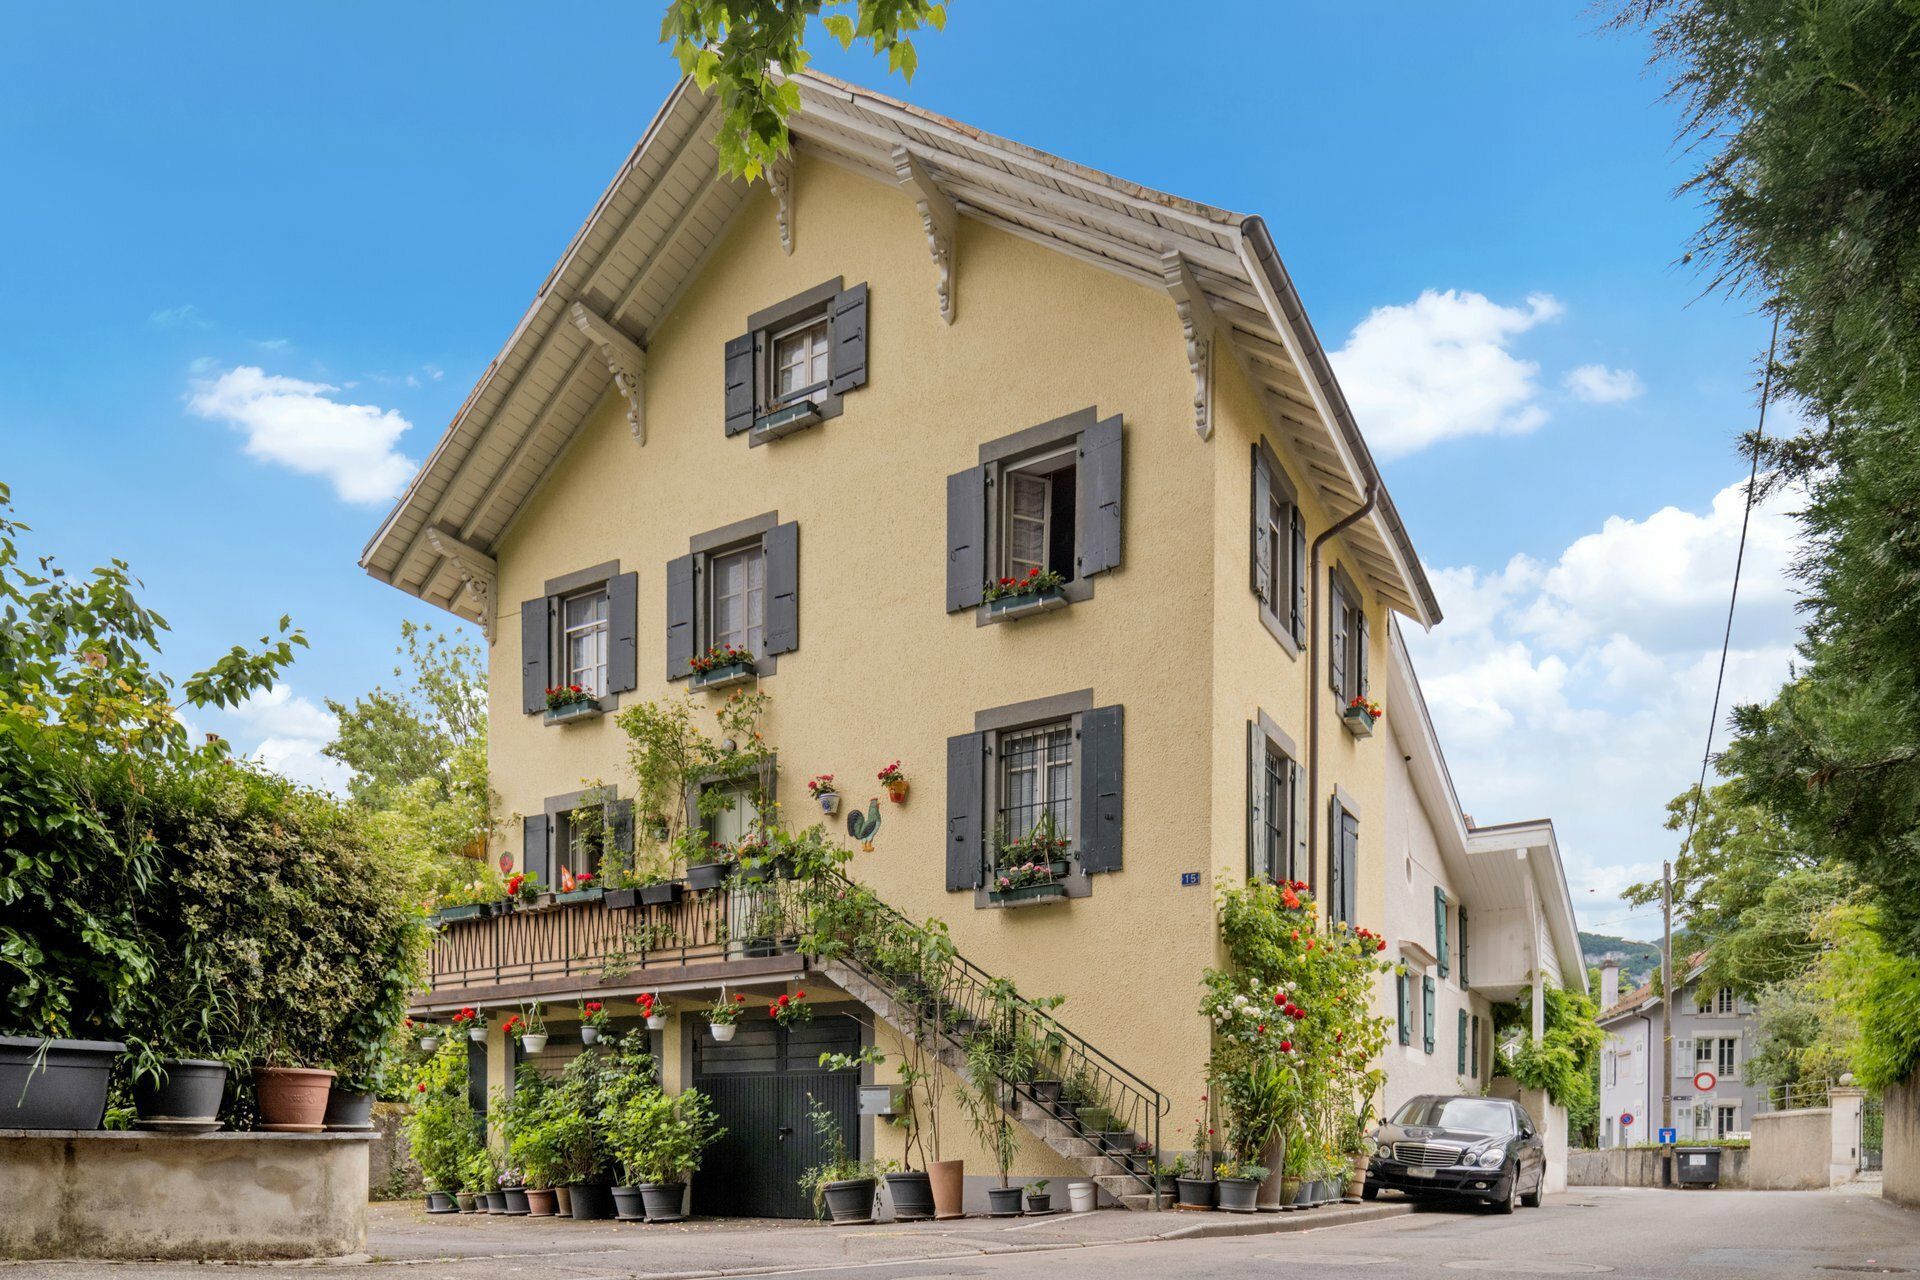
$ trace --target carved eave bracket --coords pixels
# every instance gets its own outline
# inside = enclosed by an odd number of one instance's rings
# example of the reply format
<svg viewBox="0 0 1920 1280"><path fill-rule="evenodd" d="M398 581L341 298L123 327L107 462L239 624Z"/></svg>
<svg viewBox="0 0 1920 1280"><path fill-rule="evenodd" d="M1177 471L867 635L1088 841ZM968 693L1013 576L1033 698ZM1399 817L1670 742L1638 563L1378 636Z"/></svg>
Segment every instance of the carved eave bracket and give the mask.
<svg viewBox="0 0 1920 1280"><path fill-rule="evenodd" d="M902 146L890 153L899 184L913 197L923 222L930 252L937 275L937 301L941 318L949 324L953 323L955 306L954 281L958 218L957 210L951 199L939 187L920 160Z"/></svg>
<svg viewBox="0 0 1920 1280"><path fill-rule="evenodd" d="M1214 350L1219 333L1219 324L1208 300L1194 278L1184 256L1170 249L1161 256L1164 284L1174 301L1183 331L1188 359L1194 382L1194 427L1202 440L1209 440L1213 431L1211 418Z"/></svg>
<svg viewBox="0 0 1920 1280"><path fill-rule="evenodd" d="M430 526L426 531L427 542L434 552L450 562L463 583L463 592L476 617L486 639L490 643L494 640L495 596L497 565L493 557L460 537L455 531L444 526Z"/></svg>
<svg viewBox="0 0 1920 1280"><path fill-rule="evenodd" d="M765 169L765 176L777 203L777 225L783 252L789 255L793 252L794 163L791 153L777 159Z"/></svg>
<svg viewBox="0 0 1920 1280"><path fill-rule="evenodd" d="M643 386L646 364L645 350L610 321L576 301L571 305L570 314L574 323L587 338L599 347L607 363L616 387L627 403L630 428L637 443L644 446L646 442Z"/></svg>

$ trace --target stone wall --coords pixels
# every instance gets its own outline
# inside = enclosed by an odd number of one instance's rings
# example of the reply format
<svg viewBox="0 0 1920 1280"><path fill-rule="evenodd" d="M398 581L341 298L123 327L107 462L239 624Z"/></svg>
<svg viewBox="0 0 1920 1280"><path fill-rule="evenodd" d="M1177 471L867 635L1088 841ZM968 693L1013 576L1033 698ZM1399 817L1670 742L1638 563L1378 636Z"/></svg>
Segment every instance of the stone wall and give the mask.
<svg viewBox="0 0 1920 1280"><path fill-rule="evenodd" d="M1752 1119L1752 1153L1749 1175L1752 1188L1765 1190L1794 1190L1823 1189L1832 1185L1833 1113L1828 1107L1762 1113Z"/></svg>
<svg viewBox="0 0 1920 1280"><path fill-rule="evenodd" d="M1920 1070L1916 1070L1905 1082L1887 1088L1883 1095L1884 1128L1883 1133L1883 1197L1920 1209Z"/></svg>
<svg viewBox="0 0 1920 1280"><path fill-rule="evenodd" d="M1658 1188L1664 1186L1660 1150L1644 1148L1611 1148L1602 1150L1583 1149L1571 1151L1568 1157L1568 1181L1570 1186L1621 1186ZM1718 1187L1732 1189L1743 1189L1749 1186L1749 1150L1741 1148L1722 1148Z"/></svg>
<svg viewBox="0 0 1920 1280"><path fill-rule="evenodd" d="M0 1129L0 1187L6 1190L6 1212L0 1214L0 1259L225 1260L305 1259L354 1253L364 1249L369 1140L366 1134L297 1134L219 1133L190 1137L120 1131L33 1131Z"/></svg>
<svg viewBox="0 0 1920 1280"><path fill-rule="evenodd" d="M424 1194L424 1187L417 1168L411 1159L409 1145L401 1124L408 1111L404 1104L377 1102L373 1111L374 1134L369 1151L369 1197L375 1200L406 1199Z"/></svg>

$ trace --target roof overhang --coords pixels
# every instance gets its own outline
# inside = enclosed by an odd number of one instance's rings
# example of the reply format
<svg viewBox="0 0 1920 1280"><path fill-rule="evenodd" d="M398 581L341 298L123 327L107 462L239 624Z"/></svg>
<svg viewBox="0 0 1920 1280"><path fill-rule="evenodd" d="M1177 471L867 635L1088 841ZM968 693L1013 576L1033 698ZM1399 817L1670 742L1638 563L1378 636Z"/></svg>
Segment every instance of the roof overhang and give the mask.
<svg viewBox="0 0 1920 1280"><path fill-rule="evenodd" d="M1310 471L1306 477L1336 520L1375 496L1373 511L1342 534L1355 568L1393 609L1429 627L1441 618L1438 603L1264 221L1142 187L823 75L792 76L801 100L789 123L796 151L854 171L951 210L1169 293L1185 310L1202 310L1264 402L1270 426ZM368 543L359 561L373 577L488 626L494 614L490 559L516 517L616 378L632 400L635 438L645 441L634 382L648 331L660 323L699 274L749 188L718 176L714 101L684 81L676 86L406 491Z"/></svg>

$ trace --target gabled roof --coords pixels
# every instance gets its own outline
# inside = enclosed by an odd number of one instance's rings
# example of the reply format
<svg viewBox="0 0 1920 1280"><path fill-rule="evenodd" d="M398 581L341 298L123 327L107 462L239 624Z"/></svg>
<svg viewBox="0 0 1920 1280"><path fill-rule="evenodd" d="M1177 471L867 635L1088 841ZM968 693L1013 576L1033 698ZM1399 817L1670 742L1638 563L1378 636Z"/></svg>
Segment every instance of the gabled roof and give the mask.
<svg viewBox="0 0 1920 1280"><path fill-rule="evenodd" d="M1374 511L1343 534L1357 568L1392 607L1428 626L1439 620L1441 609L1263 221L1139 186L825 76L809 73L792 77L802 103L789 121L796 149L914 194L929 184L952 210L1169 293L1228 338L1228 350L1262 394L1271 430L1288 442L1336 520L1375 494ZM671 94L413 480L361 554L361 563L373 576L458 614L491 622L492 551L613 380L608 347L634 352L694 280L750 189L718 175L715 102L683 80Z"/></svg>
<svg viewBox="0 0 1920 1280"><path fill-rule="evenodd" d="M1624 996L1615 1004L1598 1012L1596 1021L1602 1024L1658 1006L1659 996L1656 992L1652 978ZM1683 977L1677 985L1682 992L1699 977L1705 968L1706 952L1700 950L1687 957L1683 967Z"/></svg>

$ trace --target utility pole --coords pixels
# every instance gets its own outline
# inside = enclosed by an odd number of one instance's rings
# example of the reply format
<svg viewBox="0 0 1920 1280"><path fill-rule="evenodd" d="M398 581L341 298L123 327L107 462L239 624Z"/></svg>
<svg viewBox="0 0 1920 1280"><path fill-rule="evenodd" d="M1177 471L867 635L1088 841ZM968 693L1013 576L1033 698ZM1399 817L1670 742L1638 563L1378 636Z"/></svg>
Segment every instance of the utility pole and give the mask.
<svg viewBox="0 0 1920 1280"><path fill-rule="evenodd" d="M1661 1003L1662 1019L1661 1089L1662 1101L1660 1128L1665 1129L1673 1126L1672 1105L1673 1064L1672 1059L1672 1016L1673 996L1672 973L1672 884L1671 863L1663 861L1662 882L1663 941L1661 951ZM1667 1148L1662 1154L1663 1184L1672 1186L1671 1153Z"/></svg>

